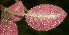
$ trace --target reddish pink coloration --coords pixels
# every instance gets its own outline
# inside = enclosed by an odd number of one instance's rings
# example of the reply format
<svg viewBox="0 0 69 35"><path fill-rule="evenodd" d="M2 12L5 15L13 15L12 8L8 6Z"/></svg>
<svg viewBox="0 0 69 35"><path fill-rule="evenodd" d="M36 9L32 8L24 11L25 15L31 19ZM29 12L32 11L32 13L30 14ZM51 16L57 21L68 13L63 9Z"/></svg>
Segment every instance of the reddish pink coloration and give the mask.
<svg viewBox="0 0 69 35"><path fill-rule="evenodd" d="M2 5L0 5L1 10L5 10L5 7Z"/></svg>
<svg viewBox="0 0 69 35"><path fill-rule="evenodd" d="M61 23L65 18L67 14L64 10L63 11L61 7L60 9L60 7L49 4L41 4L43 5L36 6L30 9L27 14L26 17L26 23L27 21L28 25L31 25L29 26L35 29L35 30L42 31L46 31L50 30L54 28L60 24L61 24Z"/></svg>
<svg viewBox="0 0 69 35"><path fill-rule="evenodd" d="M5 11L4 10L1 14L1 18L0 25L0 35L18 35L18 33L17 26L13 20L12 18L11 20L11 16L12 16L9 12Z"/></svg>
<svg viewBox="0 0 69 35"><path fill-rule="evenodd" d="M18 1L18 2L11 6L10 6L8 11L12 16L10 17L14 20L12 21L17 21L21 20L24 15L24 7L22 3L22 1Z"/></svg>
<svg viewBox="0 0 69 35"><path fill-rule="evenodd" d="M8 21L4 21L0 22L0 35L18 35L17 26L15 23L16 22Z"/></svg>
<svg viewBox="0 0 69 35"><path fill-rule="evenodd" d="M17 11L23 13L24 11L24 7L22 1L19 1L17 2L13 5L8 8L15 11Z"/></svg>

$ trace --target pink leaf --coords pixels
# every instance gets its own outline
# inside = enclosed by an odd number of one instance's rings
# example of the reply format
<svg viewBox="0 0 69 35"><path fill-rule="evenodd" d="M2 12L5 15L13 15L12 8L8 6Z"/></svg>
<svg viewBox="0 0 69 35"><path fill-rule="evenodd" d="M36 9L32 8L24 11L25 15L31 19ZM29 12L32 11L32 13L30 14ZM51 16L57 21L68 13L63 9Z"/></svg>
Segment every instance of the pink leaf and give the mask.
<svg viewBox="0 0 69 35"><path fill-rule="evenodd" d="M34 28L35 30L42 31L46 31L50 30L54 28L60 24L61 24L61 21L62 23L65 18L67 14L64 10L63 11L61 7L60 9L60 7L49 4L41 4L43 5L36 6L30 9L27 14L26 19L26 21L30 27Z"/></svg>
<svg viewBox="0 0 69 35"><path fill-rule="evenodd" d="M6 21L1 21L0 24L0 35L18 35L18 31L17 26L15 23L16 22L8 21L10 20Z"/></svg>
<svg viewBox="0 0 69 35"><path fill-rule="evenodd" d="M15 5L10 6L7 10L11 15L11 19L14 21L20 21L24 15L24 7L22 3L22 1L19 1L14 4Z"/></svg>

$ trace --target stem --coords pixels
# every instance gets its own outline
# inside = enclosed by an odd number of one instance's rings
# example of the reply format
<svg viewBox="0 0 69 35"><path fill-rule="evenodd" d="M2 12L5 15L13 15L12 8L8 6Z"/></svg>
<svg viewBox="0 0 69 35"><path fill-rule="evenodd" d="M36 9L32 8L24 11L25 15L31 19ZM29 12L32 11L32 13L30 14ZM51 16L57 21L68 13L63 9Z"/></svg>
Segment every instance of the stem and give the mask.
<svg viewBox="0 0 69 35"><path fill-rule="evenodd" d="M27 12L29 10L24 6L25 11Z"/></svg>

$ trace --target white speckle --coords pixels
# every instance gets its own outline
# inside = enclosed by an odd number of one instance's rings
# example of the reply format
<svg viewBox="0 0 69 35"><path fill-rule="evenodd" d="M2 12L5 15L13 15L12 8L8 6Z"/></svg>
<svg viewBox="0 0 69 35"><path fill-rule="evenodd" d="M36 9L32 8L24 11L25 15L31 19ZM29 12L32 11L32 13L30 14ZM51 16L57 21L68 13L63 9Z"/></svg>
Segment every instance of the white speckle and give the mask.
<svg viewBox="0 0 69 35"><path fill-rule="evenodd" d="M33 23L32 23L33 25L35 24Z"/></svg>
<svg viewBox="0 0 69 35"><path fill-rule="evenodd" d="M4 30L5 30L5 29L4 28Z"/></svg>
<svg viewBox="0 0 69 35"><path fill-rule="evenodd" d="M9 28L8 26L7 28Z"/></svg>
<svg viewBox="0 0 69 35"><path fill-rule="evenodd" d="M10 20L9 22L11 22Z"/></svg>
<svg viewBox="0 0 69 35"><path fill-rule="evenodd" d="M41 8L39 5L38 8Z"/></svg>
<svg viewBox="0 0 69 35"><path fill-rule="evenodd" d="M37 28L36 26L35 28Z"/></svg>
<svg viewBox="0 0 69 35"><path fill-rule="evenodd" d="M44 25L46 25L45 23Z"/></svg>
<svg viewBox="0 0 69 35"><path fill-rule="evenodd" d="M29 25L29 24L28 23L28 25Z"/></svg>
<svg viewBox="0 0 69 35"><path fill-rule="evenodd" d="M34 28L33 26L32 28Z"/></svg>
<svg viewBox="0 0 69 35"><path fill-rule="evenodd" d="M3 32L5 32L4 30Z"/></svg>
<svg viewBox="0 0 69 35"><path fill-rule="evenodd" d="M10 31L12 31L11 29Z"/></svg>
<svg viewBox="0 0 69 35"><path fill-rule="evenodd" d="M7 20L6 19L6 21L7 21Z"/></svg>
<svg viewBox="0 0 69 35"><path fill-rule="evenodd" d="M31 20L30 21L31 23Z"/></svg>
<svg viewBox="0 0 69 35"><path fill-rule="evenodd" d="M7 27L9 26L4 26Z"/></svg>
<svg viewBox="0 0 69 35"><path fill-rule="evenodd" d="M55 23L56 23L56 22L55 21Z"/></svg>
<svg viewBox="0 0 69 35"><path fill-rule="evenodd" d="M51 25L54 27L56 25Z"/></svg>

